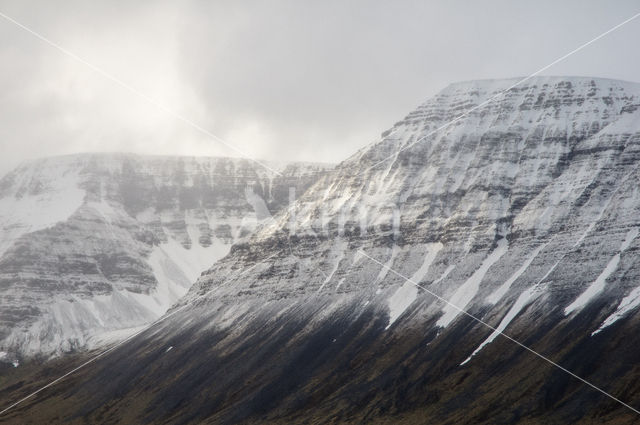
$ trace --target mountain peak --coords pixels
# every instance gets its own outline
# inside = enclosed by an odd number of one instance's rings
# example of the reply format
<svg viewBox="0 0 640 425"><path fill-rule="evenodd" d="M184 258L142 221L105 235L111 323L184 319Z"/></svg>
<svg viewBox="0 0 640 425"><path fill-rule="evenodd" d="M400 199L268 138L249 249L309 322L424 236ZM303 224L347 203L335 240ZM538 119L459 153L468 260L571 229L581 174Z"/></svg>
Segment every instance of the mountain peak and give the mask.
<svg viewBox="0 0 640 425"><path fill-rule="evenodd" d="M578 87L583 86L591 87L593 86L610 88L617 87L628 90L640 90L640 83L636 82L601 77L579 76L542 76L538 75L531 77L516 77L493 79L480 79L464 80L453 82L446 86L441 92L481 89L498 91L507 89L512 86L516 89L539 87L567 87L574 86Z"/></svg>

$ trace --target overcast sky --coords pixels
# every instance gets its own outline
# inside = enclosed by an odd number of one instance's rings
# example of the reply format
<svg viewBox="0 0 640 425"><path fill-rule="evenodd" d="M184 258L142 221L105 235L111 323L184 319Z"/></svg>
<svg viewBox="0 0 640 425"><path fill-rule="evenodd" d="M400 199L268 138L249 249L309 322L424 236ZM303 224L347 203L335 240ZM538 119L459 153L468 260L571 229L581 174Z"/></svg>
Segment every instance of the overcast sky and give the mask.
<svg viewBox="0 0 640 425"><path fill-rule="evenodd" d="M640 11L639 1L439 1L155 1L0 1L0 11L178 113L255 158L338 162L377 137L380 133L450 82L473 79L526 76ZM26 158L89 151L129 151L137 153L239 156L236 153L6 20L0 18L0 173L4 172ZM585 75L640 81L639 18L544 73L548 75Z"/></svg>

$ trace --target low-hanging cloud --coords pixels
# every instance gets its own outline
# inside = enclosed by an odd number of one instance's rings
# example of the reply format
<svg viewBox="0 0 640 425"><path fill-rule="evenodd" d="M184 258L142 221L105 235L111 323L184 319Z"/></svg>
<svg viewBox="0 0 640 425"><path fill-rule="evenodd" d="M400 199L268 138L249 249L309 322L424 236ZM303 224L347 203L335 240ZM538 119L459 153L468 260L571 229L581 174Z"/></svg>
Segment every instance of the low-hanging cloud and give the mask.
<svg viewBox="0 0 640 425"><path fill-rule="evenodd" d="M370 141L413 108L453 80L525 76L637 12L634 2L617 2L615 8L604 2L479 2L363 1L310 2L290 1L80 2L0 1L0 10L229 142L254 158L338 162ZM196 155L233 155L237 154L5 20L0 20L0 148L0 173L22 160L38 156L87 151L130 151L142 153ZM640 62L633 53L640 31L640 22L634 22L550 70L549 74L590 75L638 81Z"/></svg>

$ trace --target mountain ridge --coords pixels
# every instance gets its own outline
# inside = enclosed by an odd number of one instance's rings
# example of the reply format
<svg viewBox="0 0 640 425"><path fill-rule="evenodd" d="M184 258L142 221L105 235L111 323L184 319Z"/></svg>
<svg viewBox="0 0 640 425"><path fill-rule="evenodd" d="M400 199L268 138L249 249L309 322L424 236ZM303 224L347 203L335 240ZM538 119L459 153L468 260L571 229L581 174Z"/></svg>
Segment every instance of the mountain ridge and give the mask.
<svg viewBox="0 0 640 425"><path fill-rule="evenodd" d="M329 167L324 164L280 163L281 175L276 175L259 165L243 159L136 155L132 154L76 154L32 161L20 166L0 180L0 285L3 307L0 351L23 355L47 355L52 352L82 349L100 332L109 332L143 325L160 316L213 261L227 253L233 241L243 238L272 213L288 204L291 190L301 190Z"/></svg>
<svg viewBox="0 0 640 425"><path fill-rule="evenodd" d="M419 420L443 423L634 423L637 414L470 318L433 297L434 293L626 403L640 407L640 376L634 367L638 353L640 258L640 190L640 91L628 90L616 81L541 79L515 88L483 108L473 108L509 82L492 83L477 92L447 88L419 106L379 139L312 183L290 208L281 210L205 272L163 320L40 398L37 409L19 406L8 420L37 417L97 421L129 419L140 423L291 423L414 423ZM437 132L432 131L464 113L463 118ZM430 291L422 291L400 276L406 276ZM378 168L370 165L391 158Z"/></svg>

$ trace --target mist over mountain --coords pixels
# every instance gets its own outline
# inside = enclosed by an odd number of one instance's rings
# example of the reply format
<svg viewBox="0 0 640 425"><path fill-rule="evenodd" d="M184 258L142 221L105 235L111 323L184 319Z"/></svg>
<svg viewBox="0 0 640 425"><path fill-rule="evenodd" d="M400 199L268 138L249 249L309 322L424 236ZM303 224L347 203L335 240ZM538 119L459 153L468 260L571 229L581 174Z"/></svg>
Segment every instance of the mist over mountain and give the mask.
<svg viewBox="0 0 640 425"><path fill-rule="evenodd" d="M14 361L24 356L48 355L87 349L121 338L158 318L185 293L205 269L228 253L232 244L245 238L260 224L285 207L330 167L322 164L290 163L269 163L273 171L252 161L228 158L145 156L126 154L82 154L42 159L26 163L0 180L0 350L5 361Z"/></svg>
<svg viewBox="0 0 640 425"><path fill-rule="evenodd" d="M158 323L102 358L2 417L8 423L23 421L177 423L634 423L638 414L500 335L506 334L631 406L640 406L640 382L637 369L640 292L640 191L640 84L587 77L536 77L499 95L518 80L483 80L452 84L408 114L374 142L309 184L292 208L286 208L242 240L234 239L228 255L211 259L209 267ZM163 230L149 233L160 240L194 244L188 221L164 219L125 202L122 208L148 228L159 221ZM2 397L15 400L47 381L26 379L30 372L16 368L6 382L22 384L0 390ZM69 366L82 358L68 358Z"/></svg>

